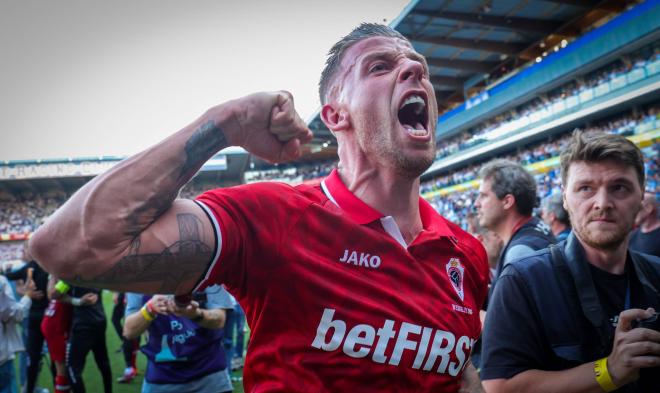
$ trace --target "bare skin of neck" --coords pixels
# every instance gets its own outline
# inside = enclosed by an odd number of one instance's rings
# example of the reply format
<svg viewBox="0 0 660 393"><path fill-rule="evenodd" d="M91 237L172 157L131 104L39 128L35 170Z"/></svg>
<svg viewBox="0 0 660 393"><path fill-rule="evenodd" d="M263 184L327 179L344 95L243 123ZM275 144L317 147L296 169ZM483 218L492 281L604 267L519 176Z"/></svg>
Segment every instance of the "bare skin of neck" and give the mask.
<svg viewBox="0 0 660 393"><path fill-rule="evenodd" d="M565 230L568 229L568 226L564 224L557 220L554 220L551 225L551 232L552 232L554 236L556 236Z"/></svg>
<svg viewBox="0 0 660 393"><path fill-rule="evenodd" d="M660 219L657 217L657 213L654 212L656 215L655 217L650 217L647 219L640 225L640 229L642 233L648 233L660 227Z"/></svg>
<svg viewBox="0 0 660 393"><path fill-rule="evenodd" d="M516 226L523 218L528 218L518 213L515 209L515 206L512 206L512 211L508 214L498 223L496 227L492 229L502 240L505 247L510 240L513 235L513 231Z"/></svg>
<svg viewBox="0 0 660 393"><path fill-rule="evenodd" d="M343 182L352 193L361 200L386 216L392 216L397 224L402 235L407 244L411 244L423 228L419 210L419 178L409 179L400 175L396 175L394 170L390 168L384 168L353 161L352 165L344 164L340 159L339 174Z"/></svg>

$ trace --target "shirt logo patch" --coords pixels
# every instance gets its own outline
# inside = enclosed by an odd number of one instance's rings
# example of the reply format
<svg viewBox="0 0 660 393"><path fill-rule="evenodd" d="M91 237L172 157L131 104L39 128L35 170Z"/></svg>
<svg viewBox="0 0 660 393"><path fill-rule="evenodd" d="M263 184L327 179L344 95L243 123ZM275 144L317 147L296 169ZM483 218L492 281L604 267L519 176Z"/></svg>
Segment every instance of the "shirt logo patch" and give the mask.
<svg viewBox="0 0 660 393"><path fill-rule="evenodd" d="M458 258L451 258L446 265L446 269L450 282L462 301L464 300L463 282L464 272L464 268Z"/></svg>
<svg viewBox="0 0 660 393"><path fill-rule="evenodd" d="M354 250L345 249L343 256L339 257L339 262L370 268L376 269L380 266L381 262L381 258L377 255L371 255L367 253L362 252L358 252Z"/></svg>

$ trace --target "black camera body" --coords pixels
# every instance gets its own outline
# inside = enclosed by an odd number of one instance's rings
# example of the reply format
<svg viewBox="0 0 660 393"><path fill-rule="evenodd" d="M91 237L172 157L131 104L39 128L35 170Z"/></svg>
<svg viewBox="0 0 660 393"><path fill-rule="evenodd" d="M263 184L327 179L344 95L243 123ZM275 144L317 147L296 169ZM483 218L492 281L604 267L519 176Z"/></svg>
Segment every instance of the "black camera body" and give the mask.
<svg viewBox="0 0 660 393"><path fill-rule="evenodd" d="M180 307L187 307L192 300L196 301L201 304L207 302L207 296L206 292L193 292L193 293L182 295L178 295L174 296L174 300L176 305Z"/></svg>
<svg viewBox="0 0 660 393"><path fill-rule="evenodd" d="M660 332L660 313L656 312L653 316L639 321L636 320L632 322L632 328L645 328L653 330Z"/></svg>

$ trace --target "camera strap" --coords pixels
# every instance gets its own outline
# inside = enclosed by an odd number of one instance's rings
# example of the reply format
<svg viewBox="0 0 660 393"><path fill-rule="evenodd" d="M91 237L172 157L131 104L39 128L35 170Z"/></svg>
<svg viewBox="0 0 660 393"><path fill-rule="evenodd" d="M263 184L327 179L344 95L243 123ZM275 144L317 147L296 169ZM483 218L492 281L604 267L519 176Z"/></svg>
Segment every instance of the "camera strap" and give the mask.
<svg viewBox="0 0 660 393"><path fill-rule="evenodd" d="M576 293L580 304L579 310L585 316L598 333L600 343L602 348L607 348L608 335L604 330L605 324L603 311L587 266L578 266L578 263L567 263L562 251L560 248L564 243L550 245L553 266L559 284L570 304L575 304L570 301L572 293Z"/></svg>

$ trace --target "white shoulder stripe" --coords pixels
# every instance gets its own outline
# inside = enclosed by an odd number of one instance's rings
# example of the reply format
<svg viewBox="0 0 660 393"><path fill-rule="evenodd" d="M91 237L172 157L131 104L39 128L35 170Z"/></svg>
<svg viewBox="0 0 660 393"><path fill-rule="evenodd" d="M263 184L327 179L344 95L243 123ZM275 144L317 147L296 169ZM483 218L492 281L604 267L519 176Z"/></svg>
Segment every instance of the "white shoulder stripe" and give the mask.
<svg viewBox="0 0 660 393"><path fill-rule="evenodd" d="M216 235L216 244L215 253L210 264L205 273L203 278L197 286L192 291L198 291L200 286L206 283L210 278L211 273L218 262L219 257L221 253L222 245L222 238L221 231L219 223L216 218L211 209L205 204L199 200L195 200L196 203L205 210L205 211L210 218L213 226L214 226Z"/></svg>

